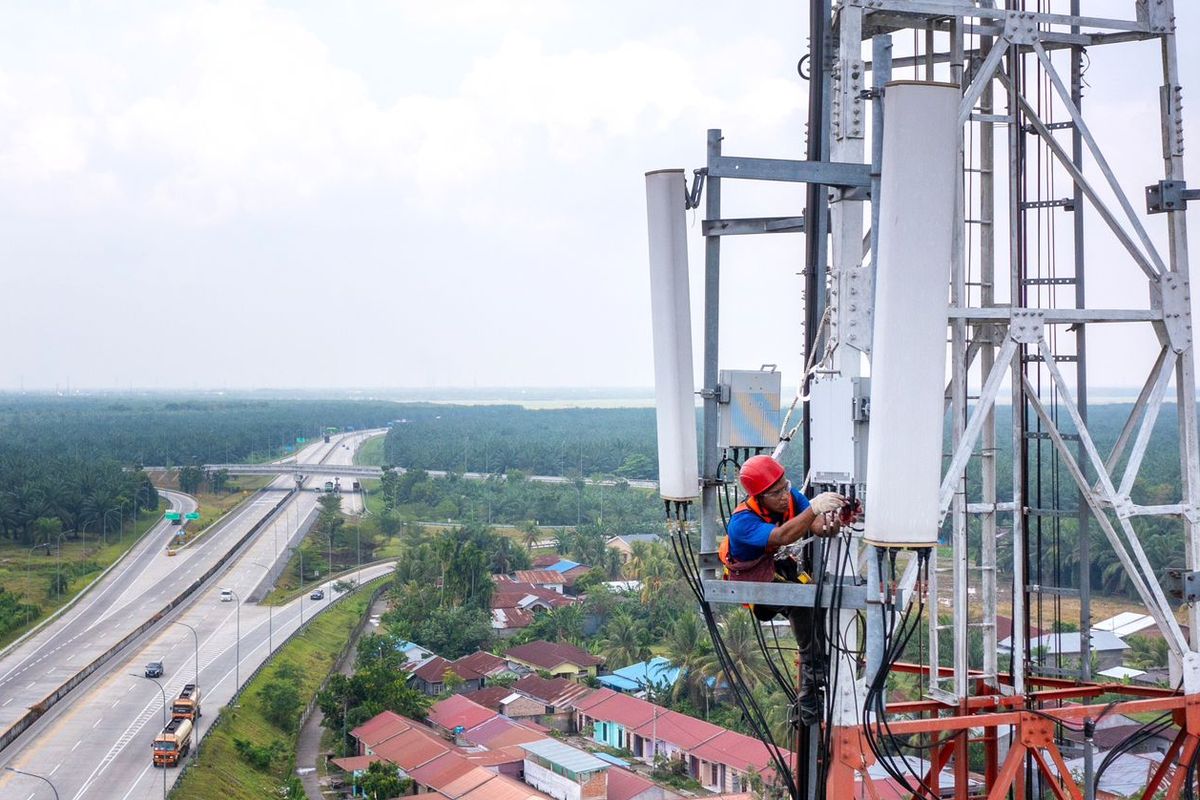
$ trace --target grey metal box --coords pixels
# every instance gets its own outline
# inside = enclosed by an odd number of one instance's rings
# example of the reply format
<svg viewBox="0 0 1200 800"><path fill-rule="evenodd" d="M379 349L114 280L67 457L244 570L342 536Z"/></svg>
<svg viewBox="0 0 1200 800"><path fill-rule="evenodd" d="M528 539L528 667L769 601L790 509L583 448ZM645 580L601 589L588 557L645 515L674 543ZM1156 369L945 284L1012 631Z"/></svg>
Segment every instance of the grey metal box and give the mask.
<svg viewBox="0 0 1200 800"><path fill-rule="evenodd" d="M723 401L719 406L719 446L723 448L759 448L774 447L779 441L781 373L761 370L722 370L719 374L719 382L723 388Z"/></svg>

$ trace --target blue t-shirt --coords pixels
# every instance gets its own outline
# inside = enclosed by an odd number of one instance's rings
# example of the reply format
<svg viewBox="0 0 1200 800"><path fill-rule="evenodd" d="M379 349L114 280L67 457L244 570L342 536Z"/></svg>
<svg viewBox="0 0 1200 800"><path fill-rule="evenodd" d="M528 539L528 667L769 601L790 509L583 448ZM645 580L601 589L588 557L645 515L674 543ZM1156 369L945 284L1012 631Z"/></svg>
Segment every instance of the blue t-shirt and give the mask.
<svg viewBox="0 0 1200 800"><path fill-rule="evenodd" d="M745 509L732 515L728 523L729 551L732 558L739 561L751 561L761 556L765 551L770 535L779 525L764 521L751 510ZM791 493L795 503L797 516L810 506L808 498L797 489L792 488Z"/></svg>

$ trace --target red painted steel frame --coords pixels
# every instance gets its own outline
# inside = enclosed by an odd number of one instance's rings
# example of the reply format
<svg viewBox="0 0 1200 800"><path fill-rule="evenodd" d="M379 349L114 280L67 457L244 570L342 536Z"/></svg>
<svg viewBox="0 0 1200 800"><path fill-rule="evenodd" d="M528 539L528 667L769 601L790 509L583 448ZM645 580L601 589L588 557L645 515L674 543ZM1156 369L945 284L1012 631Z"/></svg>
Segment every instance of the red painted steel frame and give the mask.
<svg viewBox="0 0 1200 800"><path fill-rule="evenodd" d="M1031 759L1052 795L1060 800L1081 800L1082 792L1074 782L1054 741L1055 725L1064 724L1075 727L1087 719L1096 720L1106 715L1172 711L1181 730L1142 794L1143 800L1152 799L1168 779L1166 799L1177 800L1180 796L1189 770L1173 768L1175 764L1188 764L1200 749L1200 695L1183 695L1167 689L1111 684L1082 684L1057 679L1034 679L1029 683L1038 689L1023 697L994 694L995 688L976 681L976 694L955 707L930 700L889 704L889 730L893 735L922 734L944 737L930 749L931 766L924 782L931 787L954 755L955 800L966 800L969 796L966 760L969 729L984 729L980 741L984 744L987 800L1001 800L1011 792L1019 800L1024 800L1023 766ZM874 760L861 728L837 727L833 732L827 796L833 798L867 797L878 800L878 789L867 772ZM998 764L998 728L1013 727L1012 744L1003 764ZM1133 698L1114 703L1084 705L1077 702L1107 694L1118 694ZM898 671L925 670L918 665L895 665ZM918 714L916 719L895 720L899 714Z"/></svg>

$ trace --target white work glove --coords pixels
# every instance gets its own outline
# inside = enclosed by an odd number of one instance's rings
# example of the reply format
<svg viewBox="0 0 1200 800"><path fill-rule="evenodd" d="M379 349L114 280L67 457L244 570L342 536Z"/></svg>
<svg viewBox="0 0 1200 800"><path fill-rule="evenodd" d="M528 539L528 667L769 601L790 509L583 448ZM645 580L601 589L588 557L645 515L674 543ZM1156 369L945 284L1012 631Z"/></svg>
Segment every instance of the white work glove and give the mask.
<svg viewBox="0 0 1200 800"><path fill-rule="evenodd" d="M816 515L822 515L839 510L848 500L835 492L823 492L810 501L810 506Z"/></svg>

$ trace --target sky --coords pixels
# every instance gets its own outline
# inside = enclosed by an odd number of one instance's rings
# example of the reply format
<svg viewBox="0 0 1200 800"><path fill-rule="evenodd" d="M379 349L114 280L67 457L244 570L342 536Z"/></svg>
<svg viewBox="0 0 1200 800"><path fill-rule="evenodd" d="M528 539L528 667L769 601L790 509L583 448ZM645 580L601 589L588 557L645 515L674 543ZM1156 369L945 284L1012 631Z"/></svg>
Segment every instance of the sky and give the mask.
<svg viewBox="0 0 1200 800"><path fill-rule="evenodd" d="M5 299L0 334L10 345L0 370L0 390L53 388L650 387L652 378L643 173L653 169L703 166L706 128L723 128L728 154L803 158L807 87L795 65L806 50L806 3L768 1L738 6L704 0L581 2L577 0L456 0L452 2L53 2L0 6L0 291ZM779 363L788 382L798 368L803 237L782 235L725 242L721 361L729 369ZM1160 178L1155 47L1135 45L1093 51L1088 102L1102 143L1140 208L1140 187ZM1122 331L1091 346L1093 377L1104 386L1140 385L1152 354L1149 339ZM1089 301L1100 306L1143 301L1145 280L1098 238L1102 255L1089 269ZM726 216L797 215L803 212L802 186L738 185L725 190ZM698 315L703 246L698 216L689 215L694 314ZM1200 37L1200 10L1180 2L1179 29ZM1085 3L1088 12L1130 16L1133 1ZM1193 85L1200 60L1183 46L1183 85ZM1161 241L1162 217L1147 222Z"/></svg>

